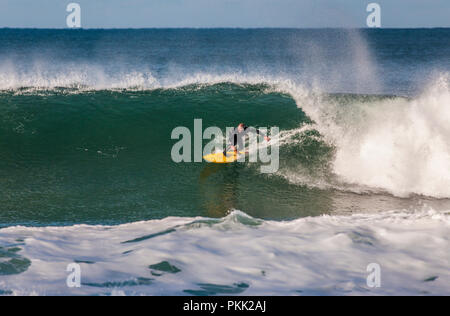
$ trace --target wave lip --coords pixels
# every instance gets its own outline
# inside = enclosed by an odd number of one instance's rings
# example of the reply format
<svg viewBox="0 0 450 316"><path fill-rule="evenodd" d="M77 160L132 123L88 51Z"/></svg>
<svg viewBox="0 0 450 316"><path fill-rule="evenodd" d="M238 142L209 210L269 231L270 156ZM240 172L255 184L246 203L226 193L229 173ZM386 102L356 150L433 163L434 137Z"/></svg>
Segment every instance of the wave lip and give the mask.
<svg viewBox="0 0 450 316"><path fill-rule="evenodd" d="M24 89L33 91L46 90L55 90L63 88L70 89L74 89L80 92L92 90L129 89L137 89L141 90L152 89L160 87L156 79L150 71L108 71L103 67L95 65L61 65L53 67L48 65L35 66L30 69L19 69L11 64L4 64L0 66L0 90L6 91L10 90L14 91Z"/></svg>
<svg viewBox="0 0 450 316"><path fill-rule="evenodd" d="M424 209L414 212L397 211L349 216L325 216L280 222L256 220L239 211L233 211L227 217L217 220L205 218L169 218L107 227L82 225L67 227L12 227L0 230L3 249L12 249L10 253L30 261L31 265L19 273L1 276L0 289L4 295L14 294L127 295L171 295L194 294L217 295L229 293L247 295L397 295L450 294L450 282L448 249L450 245L447 237L450 231L450 212L438 212L431 209ZM81 266L83 287L71 289L66 286L65 266L75 262ZM381 267L382 287L374 289L366 285L367 272L366 267L371 263L378 263ZM123 243L133 238L137 241L131 243ZM153 234L154 238L138 238ZM45 281L38 277L46 274ZM165 234L157 234L163 231L170 231Z"/></svg>

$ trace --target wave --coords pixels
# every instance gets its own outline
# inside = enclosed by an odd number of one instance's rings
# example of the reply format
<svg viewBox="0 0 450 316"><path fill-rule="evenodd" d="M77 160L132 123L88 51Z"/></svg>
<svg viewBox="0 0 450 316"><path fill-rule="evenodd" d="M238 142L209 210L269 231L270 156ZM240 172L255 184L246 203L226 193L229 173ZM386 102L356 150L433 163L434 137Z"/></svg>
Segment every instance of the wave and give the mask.
<svg viewBox="0 0 450 316"><path fill-rule="evenodd" d="M0 294L7 295L208 295L232 294L255 295L444 295L450 294L449 256L447 251L449 247L450 213L425 208L414 212L396 211L348 216L325 216L280 222L258 220L236 209L222 219L172 217L164 219L113 226L99 226L79 225L67 227L11 227L0 230L0 251L2 258L0 265ZM74 262L81 267L81 288L66 287L66 267ZM367 266L374 263L381 267L381 288L367 287Z"/></svg>
<svg viewBox="0 0 450 316"><path fill-rule="evenodd" d="M246 86L262 85L263 93L281 93L292 98L300 109L310 118L310 122L303 122L296 128L282 131L280 144L288 154L281 157L281 168L278 174L292 182L314 187L336 189L360 193L367 192L386 192L401 197L420 195L438 198L450 198L450 130L448 126L450 119L450 99L449 74L443 73L427 87L421 95L411 98L391 96L380 96L345 94L325 94L316 82L307 87L290 78L260 75L245 75L241 73L227 73L219 74L201 73L158 79L146 72L118 74L111 77L95 68L88 68L85 72L73 72L63 75L53 73L47 77L43 75L29 76L25 74L0 79L0 89L13 89L15 94L37 93L42 90L77 94L95 90L124 90L187 89L193 91L226 83ZM301 151L302 146L306 146L305 140L309 143L316 141L313 149L317 154L307 161L296 161L291 149ZM321 135L310 134L311 130L317 130Z"/></svg>

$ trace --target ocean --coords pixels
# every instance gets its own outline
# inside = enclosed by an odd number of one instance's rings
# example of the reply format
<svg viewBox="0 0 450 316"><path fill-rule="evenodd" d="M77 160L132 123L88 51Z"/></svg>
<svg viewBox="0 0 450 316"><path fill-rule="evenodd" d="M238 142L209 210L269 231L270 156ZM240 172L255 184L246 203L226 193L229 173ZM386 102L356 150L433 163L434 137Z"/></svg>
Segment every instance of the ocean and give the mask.
<svg viewBox="0 0 450 316"><path fill-rule="evenodd" d="M450 295L450 29L170 29L80 30L0 29L0 295L390 295ZM257 127L279 127L279 169L273 174L262 173L258 162L217 165L204 162L175 163L170 153L177 140L170 138L173 130L182 125L193 131L195 119L202 119L203 127L214 126L224 130L241 122ZM75 263L81 270L81 287L68 287L68 266ZM380 266L381 286L371 287L367 281L370 264Z"/></svg>

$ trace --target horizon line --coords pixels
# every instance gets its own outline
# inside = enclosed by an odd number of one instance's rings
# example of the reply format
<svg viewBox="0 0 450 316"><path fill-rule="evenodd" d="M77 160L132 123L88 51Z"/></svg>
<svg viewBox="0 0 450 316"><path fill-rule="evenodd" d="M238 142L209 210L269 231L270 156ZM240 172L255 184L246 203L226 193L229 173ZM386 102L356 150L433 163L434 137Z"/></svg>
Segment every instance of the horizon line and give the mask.
<svg viewBox="0 0 450 316"><path fill-rule="evenodd" d="M262 30L266 29L283 30L323 30L327 29L358 30L385 30L428 29L450 29L450 26L444 27L439 26L427 27L379 27L375 28L367 27L128 27L106 28L95 27L91 28L78 28L58 27L52 28L42 27L7 27L9 26L1 27L0 25L0 30L8 29L21 30L227 30L225 29L234 30Z"/></svg>

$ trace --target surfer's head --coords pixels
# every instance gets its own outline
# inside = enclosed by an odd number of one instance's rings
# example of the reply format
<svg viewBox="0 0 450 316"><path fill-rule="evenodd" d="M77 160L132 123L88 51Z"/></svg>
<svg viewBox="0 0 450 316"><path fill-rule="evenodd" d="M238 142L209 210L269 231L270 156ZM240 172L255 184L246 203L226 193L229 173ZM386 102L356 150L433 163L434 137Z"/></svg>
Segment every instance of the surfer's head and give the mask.
<svg viewBox="0 0 450 316"><path fill-rule="evenodd" d="M240 123L238 126L238 131L240 132L244 131L245 127L245 124L244 123Z"/></svg>

